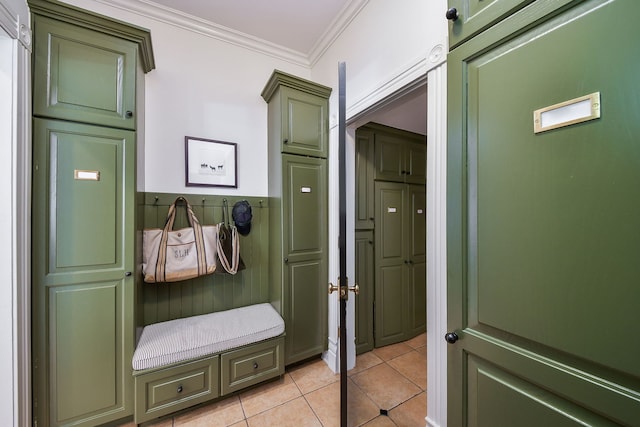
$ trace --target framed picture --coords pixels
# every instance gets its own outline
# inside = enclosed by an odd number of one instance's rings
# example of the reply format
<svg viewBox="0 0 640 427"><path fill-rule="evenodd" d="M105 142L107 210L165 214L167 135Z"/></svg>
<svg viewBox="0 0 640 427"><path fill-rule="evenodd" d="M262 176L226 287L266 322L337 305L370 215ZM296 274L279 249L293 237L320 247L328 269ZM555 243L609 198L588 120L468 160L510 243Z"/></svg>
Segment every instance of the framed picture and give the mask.
<svg viewBox="0 0 640 427"><path fill-rule="evenodd" d="M228 187L237 188L237 144L233 143L186 136L185 139L185 172L186 186L197 186Z"/></svg>

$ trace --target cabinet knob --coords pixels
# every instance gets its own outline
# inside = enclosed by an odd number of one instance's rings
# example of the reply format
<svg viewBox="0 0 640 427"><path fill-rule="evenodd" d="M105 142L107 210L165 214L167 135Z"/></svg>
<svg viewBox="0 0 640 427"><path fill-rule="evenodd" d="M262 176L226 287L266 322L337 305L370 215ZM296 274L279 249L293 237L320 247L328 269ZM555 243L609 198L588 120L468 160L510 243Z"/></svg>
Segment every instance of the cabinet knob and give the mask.
<svg viewBox="0 0 640 427"><path fill-rule="evenodd" d="M125 276L128 277L130 277L132 274L132 272L128 271L126 273L125 271Z"/></svg>
<svg viewBox="0 0 640 427"><path fill-rule="evenodd" d="M283 142L284 144L288 144L289 140L288 139L284 139Z"/></svg>
<svg viewBox="0 0 640 427"><path fill-rule="evenodd" d="M286 265L289 261L288 258L284 258L284 262Z"/></svg>
<svg viewBox="0 0 640 427"><path fill-rule="evenodd" d="M255 369L253 370L258 369L259 366L257 362L254 362L253 365L253 369Z"/></svg>
<svg viewBox="0 0 640 427"><path fill-rule="evenodd" d="M183 389L183 386L181 385L179 386L178 387L176 391L178 392L176 393L182 393Z"/></svg>
<svg viewBox="0 0 640 427"><path fill-rule="evenodd" d="M127 118L131 118L133 116L133 112L129 110L127 111L126 111L125 115Z"/></svg>
<svg viewBox="0 0 640 427"><path fill-rule="evenodd" d="M445 15L447 20L454 21L456 21L457 20L459 16L458 12L456 8L451 8L447 10Z"/></svg>
<svg viewBox="0 0 640 427"><path fill-rule="evenodd" d="M453 344L457 342L459 338L457 334L454 332L449 332L445 334L445 339L449 344Z"/></svg>

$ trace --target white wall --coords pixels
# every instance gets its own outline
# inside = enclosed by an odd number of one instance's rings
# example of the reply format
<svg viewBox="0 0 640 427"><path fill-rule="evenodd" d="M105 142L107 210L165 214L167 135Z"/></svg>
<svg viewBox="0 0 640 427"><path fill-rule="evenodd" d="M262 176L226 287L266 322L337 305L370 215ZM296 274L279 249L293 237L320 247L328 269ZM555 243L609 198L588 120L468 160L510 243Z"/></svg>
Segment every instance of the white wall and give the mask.
<svg viewBox="0 0 640 427"><path fill-rule="evenodd" d="M259 94L275 68L305 78L311 77L308 68L252 50L215 39L204 32L200 34L160 20L162 15L134 13L90 0L66 0L67 3L133 24L150 30L157 68L145 76L145 178L144 191L153 192L225 194L237 194L249 196L267 196L267 105ZM184 166L184 136L233 142L238 144L238 189L185 187Z"/></svg>

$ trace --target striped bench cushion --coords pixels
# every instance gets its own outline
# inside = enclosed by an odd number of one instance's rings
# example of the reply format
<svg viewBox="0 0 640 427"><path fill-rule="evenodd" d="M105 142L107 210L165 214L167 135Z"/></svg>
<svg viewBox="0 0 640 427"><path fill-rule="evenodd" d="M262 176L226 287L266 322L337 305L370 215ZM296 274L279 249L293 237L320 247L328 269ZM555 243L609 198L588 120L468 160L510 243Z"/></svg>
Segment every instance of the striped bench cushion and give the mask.
<svg viewBox="0 0 640 427"><path fill-rule="evenodd" d="M284 321L269 303L263 303L229 310L157 323L146 326L143 331L133 357L133 370L139 370L148 369L209 355L278 336L284 332Z"/></svg>

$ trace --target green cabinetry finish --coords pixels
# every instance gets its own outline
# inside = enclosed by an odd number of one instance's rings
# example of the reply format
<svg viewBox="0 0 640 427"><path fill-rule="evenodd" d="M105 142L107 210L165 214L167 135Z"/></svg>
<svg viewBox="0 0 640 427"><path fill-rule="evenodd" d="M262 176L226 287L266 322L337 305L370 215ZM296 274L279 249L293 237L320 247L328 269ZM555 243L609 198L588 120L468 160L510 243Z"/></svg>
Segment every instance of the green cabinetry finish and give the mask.
<svg viewBox="0 0 640 427"><path fill-rule="evenodd" d="M375 224L374 188L375 170L375 159L374 140L375 134L373 130L365 128L357 128L356 133L355 151L356 161L355 194L356 198L355 207L355 230L373 229Z"/></svg>
<svg viewBox="0 0 640 427"><path fill-rule="evenodd" d="M133 381L130 367L134 343L135 236L136 106L136 72L151 65L150 48L148 33L105 18L57 3L36 0L28 2L33 14L34 42L33 67L33 123L32 314L34 425L43 426L74 425L93 426L133 415Z"/></svg>
<svg viewBox="0 0 640 427"><path fill-rule="evenodd" d="M375 179L379 180L421 184L426 184L426 151L425 138L419 135L379 125L368 124L367 128L375 131Z"/></svg>
<svg viewBox="0 0 640 427"><path fill-rule="evenodd" d="M262 92L262 96L272 107L278 109L273 121L269 123L271 130L277 130L277 139L269 142L279 147L280 152L316 157L326 158L328 150L328 99L331 89L276 70Z"/></svg>
<svg viewBox="0 0 640 427"><path fill-rule="evenodd" d="M424 185L410 185L398 183L377 181L375 185L376 208L375 253L375 343L376 347L392 344L412 337L424 331L426 324L426 249L425 241L426 219L426 197Z"/></svg>
<svg viewBox="0 0 640 427"><path fill-rule="evenodd" d="M374 235L373 230L357 230L355 234L355 263L356 267L355 280L359 287L359 294L355 299L355 317L356 321L355 326L356 354L360 354L372 350L374 346L374 298L375 294L374 269Z"/></svg>
<svg viewBox="0 0 640 427"><path fill-rule="evenodd" d="M486 28L504 18L535 0L503 0L495 1L473 0L448 0L449 8L455 8L458 14L458 18L454 21L449 22L449 37L450 47L452 48L467 40ZM443 18L445 15L445 11L443 11Z"/></svg>
<svg viewBox="0 0 640 427"><path fill-rule="evenodd" d="M356 347L359 352L405 340L426 331L426 195L425 191L426 171L426 145L424 136L414 133L374 123L356 129L356 208L356 279L362 292L356 301Z"/></svg>
<svg viewBox="0 0 640 427"><path fill-rule="evenodd" d="M638 189L640 178L640 109L637 86L640 63L634 56L640 36L640 2L633 0L535 1L453 49L448 56L447 233L448 329L460 338L448 348L448 426L539 426L544 425L639 426L640 408L640 342L637 338L640 264L640 199ZM535 134L533 112L596 92L600 92L601 116L597 119Z"/></svg>
<svg viewBox="0 0 640 427"><path fill-rule="evenodd" d="M293 363L322 353L327 348L327 238L328 213L327 208L327 146L328 124L327 113L330 88L275 71L261 94L268 104L269 137L268 160L269 164L270 280L272 303L279 311L285 321L285 364Z"/></svg>

